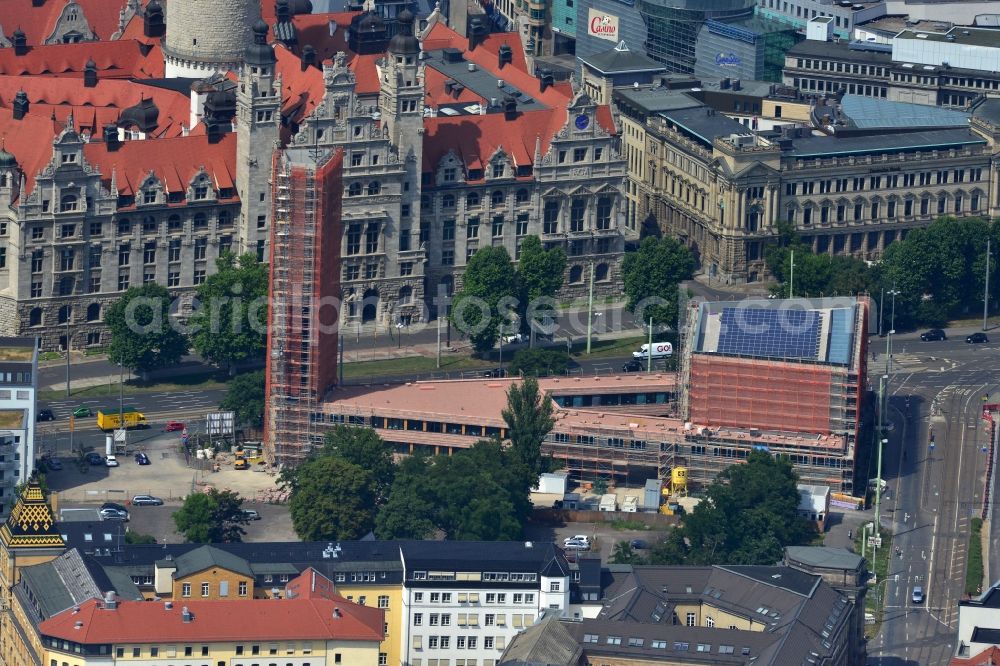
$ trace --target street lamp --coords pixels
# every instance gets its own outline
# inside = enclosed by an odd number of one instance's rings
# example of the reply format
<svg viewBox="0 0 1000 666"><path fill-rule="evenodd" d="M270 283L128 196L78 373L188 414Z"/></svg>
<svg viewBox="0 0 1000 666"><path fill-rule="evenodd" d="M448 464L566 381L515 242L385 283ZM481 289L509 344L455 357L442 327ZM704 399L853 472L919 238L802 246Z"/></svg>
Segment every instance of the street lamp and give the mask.
<svg viewBox="0 0 1000 666"><path fill-rule="evenodd" d="M886 345L886 376L891 372L891 342L892 336L895 332L894 325L895 297L901 293L894 286L893 289L887 292L892 298L890 325L890 330L888 331Z"/></svg>

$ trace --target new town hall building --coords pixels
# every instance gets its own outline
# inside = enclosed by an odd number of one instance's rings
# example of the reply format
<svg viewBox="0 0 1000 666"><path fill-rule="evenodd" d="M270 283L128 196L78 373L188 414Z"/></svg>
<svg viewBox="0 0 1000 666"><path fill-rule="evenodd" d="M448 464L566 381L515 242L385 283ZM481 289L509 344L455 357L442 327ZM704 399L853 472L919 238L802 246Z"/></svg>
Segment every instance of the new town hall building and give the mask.
<svg viewBox="0 0 1000 666"><path fill-rule="evenodd" d="M348 321L413 322L434 309L433 296L454 291L468 258L482 245L503 245L515 259L521 237L531 234L569 254L566 293L583 292L593 262L599 291L611 291L626 241L639 235L626 225L623 194L626 173L611 112L545 72L531 72L515 35L492 35L473 21L466 38L447 28L437 11L419 26L409 13L388 24L376 11L310 15L308 3L219 0L194 6L181 3L116 8L112 22L103 3L74 3L84 39L49 45L55 26L15 32L0 57L0 334L41 336L44 350L63 346L68 331L73 348L106 344L103 311L129 287L156 281L178 296L177 314L187 314L194 288L215 270L215 259L224 252L250 252L267 261L275 205L271 185L272 151L283 146L307 149L314 157L342 150L342 289ZM64 25L44 7L23 8L13 22Z"/></svg>

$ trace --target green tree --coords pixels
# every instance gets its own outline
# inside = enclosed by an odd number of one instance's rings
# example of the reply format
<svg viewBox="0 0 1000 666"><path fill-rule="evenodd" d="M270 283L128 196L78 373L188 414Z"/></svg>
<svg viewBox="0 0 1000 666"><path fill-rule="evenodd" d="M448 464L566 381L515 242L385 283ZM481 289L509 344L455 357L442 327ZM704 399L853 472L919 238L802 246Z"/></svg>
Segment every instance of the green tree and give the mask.
<svg viewBox="0 0 1000 666"><path fill-rule="evenodd" d="M800 497L797 487L797 477L787 456L775 457L765 452L755 451L748 456L746 464L730 466L708 487L705 498L692 512L682 516L680 525L669 534L666 540L652 549L650 558L653 563L701 565L722 564L772 564L781 558L785 546L807 544L815 534L814 526L797 514Z"/></svg>
<svg viewBox="0 0 1000 666"><path fill-rule="evenodd" d="M105 321L111 333L111 341L108 347L108 357L112 362L137 371L146 379L149 371L177 364L188 350L187 338L172 327L170 316L171 296L167 289L155 283L147 283L141 286L128 289L106 312Z"/></svg>
<svg viewBox="0 0 1000 666"><path fill-rule="evenodd" d="M688 248L672 238L661 238L647 237L641 243L638 250L626 254L622 266L625 293L627 297L627 307L646 322L651 316L655 325L676 327L678 315L678 285L683 281L691 278L695 267L695 260Z"/></svg>
<svg viewBox="0 0 1000 666"><path fill-rule="evenodd" d="M546 251L537 236L531 235L523 238L521 242L517 276L519 301L517 310L522 334L530 334L532 321L537 322L536 328L555 315L554 302L549 302L563 285L567 260L565 252L561 247L555 247Z"/></svg>
<svg viewBox="0 0 1000 666"><path fill-rule="evenodd" d="M256 371L235 376L229 383L226 394L220 404L221 410L233 411L237 422L255 427L262 427L265 404L265 371Z"/></svg>
<svg viewBox="0 0 1000 666"><path fill-rule="evenodd" d="M150 545L158 543L156 539L153 535L139 533L132 530L127 530L125 536L125 543L131 545Z"/></svg>
<svg viewBox="0 0 1000 666"><path fill-rule="evenodd" d="M412 539L419 540L432 537L436 529L435 508L428 481L431 473L431 460L428 456L415 455L403 459L395 470L395 477L386 503L380 508L376 520L376 536L380 539Z"/></svg>
<svg viewBox="0 0 1000 666"><path fill-rule="evenodd" d="M332 454L322 454L300 464L295 474L289 505L293 527L301 540L307 541L360 539L373 529L375 514L375 485L370 473L358 466Z"/></svg>
<svg viewBox="0 0 1000 666"><path fill-rule="evenodd" d="M636 554L629 540L622 540L615 543L610 559L610 563L617 564L638 564L642 563L642 558Z"/></svg>
<svg viewBox="0 0 1000 666"><path fill-rule="evenodd" d="M552 398L541 391L537 380L529 377L519 383L513 383L507 393L507 406L500 412L508 428L508 437L511 442L511 452L526 469L530 476L528 488L532 487L537 480L538 475L548 470L548 464L541 454L541 444L554 425Z"/></svg>
<svg viewBox="0 0 1000 666"><path fill-rule="evenodd" d="M376 504L381 505L387 500L396 471L392 448L386 444L373 429L339 425L325 435L324 451L336 456L365 470L370 477L374 486Z"/></svg>
<svg viewBox="0 0 1000 666"><path fill-rule="evenodd" d="M506 249L501 246L486 246L478 250L468 262L461 289L454 297L449 316L453 324L462 332L468 335L477 354L484 354L493 348L498 339L501 324L510 313L505 308L513 304L517 294L517 277ZM506 311L500 312L502 304Z"/></svg>
<svg viewBox="0 0 1000 666"><path fill-rule="evenodd" d="M570 364L570 358L566 351L562 349L531 348L518 350L514 355L508 369L512 375L520 375L533 377L565 374Z"/></svg>
<svg viewBox="0 0 1000 666"><path fill-rule="evenodd" d="M246 533L242 526L249 522L242 508L243 499L235 492L212 489L205 493L193 493L186 498L180 509L172 515L178 531L185 537L186 541L194 543L208 543L239 542Z"/></svg>
<svg viewBox="0 0 1000 666"><path fill-rule="evenodd" d="M197 305L188 322L192 330L192 346L202 357L220 366L228 366L231 373L235 373L235 364L263 356L266 346L268 279L268 266L258 261L253 254L245 254L237 258L229 252L216 259L217 272L197 288Z"/></svg>

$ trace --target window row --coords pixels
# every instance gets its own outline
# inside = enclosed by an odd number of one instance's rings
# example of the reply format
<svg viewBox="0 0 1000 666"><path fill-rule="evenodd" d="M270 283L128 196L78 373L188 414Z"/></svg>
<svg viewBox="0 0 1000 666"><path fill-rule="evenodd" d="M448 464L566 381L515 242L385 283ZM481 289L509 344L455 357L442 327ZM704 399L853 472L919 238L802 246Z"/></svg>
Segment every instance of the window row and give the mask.
<svg viewBox="0 0 1000 666"><path fill-rule="evenodd" d="M220 581L216 586L217 595L221 597L229 596L230 592L230 581ZM237 596L246 597L249 593L249 585L248 581L238 581L237 586ZM212 584L208 582L200 582L200 593L201 597L208 597L212 596ZM181 597L192 597L192 583L188 582L183 582L181 590Z"/></svg>
<svg viewBox="0 0 1000 666"><path fill-rule="evenodd" d="M924 186L982 181L983 168L961 168L887 175L875 175L864 177L843 178L789 182L785 183L785 194L792 196L801 194L805 195L848 192L885 189L895 189L901 186L906 187Z"/></svg>
<svg viewBox="0 0 1000 666"><path fill-rule="evenodd" d="M953 196L925 197L918 199L907 198L901 202L893 199L883 203L878 201L868 202L857 202L853 204L821 205L807 203L800 210L794 206L786 207L785 218L786 222L793 223L801 222L804 227L814 223L825 224L837 222L872 220L919 216L977 213L985 202L983 197L972 195L967 200L962 194Z"/></svg>
<svg viewBox="0 0 1000 666"><path fill-rule="evenodd" d="M455 648L460 649L478 649L480 636L463 636L453 637L445 635L432 635L428 636L414 635L412 639L412 647L416 650L423 650L450 649L452 644L451 638L455 638ZM484 636L482 640L482 648L487 649L503 650L506 646L506 636ZM411 660L411 664L416 664L418 660Z"/></svg>
<svg viewBox="0 0 1000 666"><path fill-rule="evenodd" d="M119 236L128 235L141 230L142 234L161 234L164 230L162 225L166 224L166 232L183 232L188 222L193 231L210 230L210 219L207 213L197 213L188 220L177 215L172 215L165 219L147 217L135 223L129 218L119 219L114 226ZM88 223L60 223L52 226L54 239L67 239L83 237L84 231L89 238L103 237L105 233L105 223L96 221ZM216 229L233 228L233 215L228 211L223 210L216 215ZM35 241L46 240L47 225L35 225L30 228L30 240ZM263 226L258 222L258 228ZM5 231L1 235L7 235Z"/></svg>

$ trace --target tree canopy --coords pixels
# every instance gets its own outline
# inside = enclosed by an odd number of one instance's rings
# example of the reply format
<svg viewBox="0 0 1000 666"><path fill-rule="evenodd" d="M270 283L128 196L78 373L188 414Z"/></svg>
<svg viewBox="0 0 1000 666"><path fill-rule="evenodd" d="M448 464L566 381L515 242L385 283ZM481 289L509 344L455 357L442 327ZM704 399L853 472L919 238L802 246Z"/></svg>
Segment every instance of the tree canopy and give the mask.
<svg viewBox="0 0 1000 666"><path fill-rule="evenodd" d="M265 353L267 325L268 267L250 253L238 257L226 252L216 260L217 271L198 286L196 295L198 304L188 321L193 331L191 339L192 346L203 358L218 365L233 368L236 363L260 357Z"/></svg>
<svg viewBox="0 0 1000 666"><path fill-rule="evenodd" d="M171 296L166 288L155 283L147 283L141 286L129 288L107 311L105 321L111 333L111 341L108 348L108 356L111 361L144 374L153 370L177 364L188 350L188 342L185 336L171 326L170 313Z"/></svg>
<svg viewBox="0 0 1000 666"><path fill-rule="evenodd" d="M548 465L541 455L541 444L554 425L552 398L541 391L538 382L535 378L527 378L519 384L513 383L507 393L507 406L500 412L508 428L508 437L511 442L510 451L529 472L532 476L529 480L528 489L535 484L538 475L548 470Z"/></svg>
<svg viewBox="0 0 1000 666"><path fill-rule="evenodd" d="M709 565L714 564L752 564L769 565L781 560L785 546L808 544L815 534L815 527L799 515L797 510L800 500L796 475L787 456L775 457L763 451L752 451L744 464L733 465L722 472L707 489L705 498L692 512L682 516L680 525L672 531L664 542L654 547L650 554L651 562L657 564Z"/></svg>
<svg viewBox="0 0 1000 666"><path fill-rule="evenodd" d="M522 239L517 273L518 295L518 314L522 334L530 334L532 321L543 324L546 319L554 317L555 313L554 303L550 301L563 285L567 261L565 252L560 246L545 250L538 236L530 235Z"/></svg>
<svg viewBox="0 0 1000 666"><path fill-rule="evenodd" d="M570 364L570 357L564 349L531 348L518 350L514 355L508 369L512 375L522 375L526 377L533 377L565 374Z"/></svg>
<svg viewBox="0 0 1000 666"><path fill-rule="evenodd" d="M468 335L476 352L481 354L491 350L498 339L501 324L509 313L500 311L502 302L513 305L518 292L517 278L507 251L503 246L486 246L478 250L468 261L461 290L455 294L449 316L453 324L462 332Z"/></svg>
<svg viewBox="0 0 1000 666"><path fill-rule="evenodd" d="M353 540L363 538L374 526L376 490L372 477L366 470L336 455L323 454L299 464L289 504L292 523L298 537L304 541L335 540Z"/></svg>
<svg viewBox="0 0 1000 666"><path fill-rule="evenodd" d="M873 289L875 276L864 262L853 257L827 254L814 254L801 240L791 224L781 221L778 225L778 241L765 250L765 264L778 283L771 291L779 297L789 297L789 283L792 277L792 260L794 255L794 281L792 295L796 297L810 297L859 294Z"/></svg>
<svg viewBox="0 0 1000 666"><path fill-rule="evenodd" d="M206 493L195 493L188 495L180 509L173 514L173 519L178 530L188 542L201 543L239 542L246 532L243 528L249 521L242 508L243 499L235 492L226 490L222 491L213 488Z"/></svg>
<svg viewBox="0 0 1000 666"><path fill-rule="evenodd" d="M394 479L395 471L392 449L370 428L349 427L341 425L325 435L324 452L341 458L363 469L371 477L376 497L376 504L382 504L386 500Z"/></svg>
<svg viewBox="0 0 1000 666"><path fill-rule="evenodd" d="M234 412L237 423L258 427L262 425L265 406L265 371L256 371L236 376L230 381L225 395L220 403L220 409Z"/></svg>
<svg viewBox="0 0 1000 666"><path fill-rule="evenodd" d="M671 237L657 238L651 236L645 238L636 251L626 253L622 266L625 293L627 297L627 307L646 322L651 317L655 325L676 327L678 316L678 287L681 282L692 277L695 266L695 259L689 249Z"/></svg>

